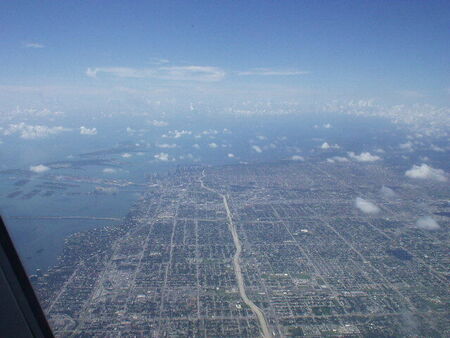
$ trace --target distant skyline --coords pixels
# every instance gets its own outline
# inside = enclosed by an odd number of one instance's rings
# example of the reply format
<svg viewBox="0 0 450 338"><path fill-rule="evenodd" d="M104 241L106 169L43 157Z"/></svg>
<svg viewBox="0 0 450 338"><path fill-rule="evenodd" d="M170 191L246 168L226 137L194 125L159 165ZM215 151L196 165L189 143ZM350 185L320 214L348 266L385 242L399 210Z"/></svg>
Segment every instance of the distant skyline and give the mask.
<svg viewBox="0 0 450 338"><path fill-rule="evenodd" d="M425 103L448 107L450 99L450 24L450 4L446 1L254 1L232 2L191 1L137 1L43 2L13 1L0 3L0 63L0 111L19 105L41 106L70 104L76 106L77 100L92 100L98 107L115 99L125 103L140 100L229 102L233 103L245 100L291 102L308 105L323 105L336 100L373 100L384 104Z"/></svg>

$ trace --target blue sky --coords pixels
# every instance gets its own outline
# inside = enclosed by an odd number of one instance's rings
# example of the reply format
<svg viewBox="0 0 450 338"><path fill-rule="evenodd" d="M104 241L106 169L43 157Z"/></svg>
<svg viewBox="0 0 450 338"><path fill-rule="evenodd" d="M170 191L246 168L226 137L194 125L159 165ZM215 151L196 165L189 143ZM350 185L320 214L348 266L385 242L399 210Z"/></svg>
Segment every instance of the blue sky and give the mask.
<svg viewBox="0 0 450 338"><path fill-rule="evenodd" d="M248 99L275 99L313 103L325 103L332 100L371 99L392 104L421 102L448 106L450 95L450 3L446 1L84 1L3 1L0 5L0 103L0 109L18 101L36 104L43 97L65 100L97 96L100 100L121 95L128 100L148 95L152 98L196 100L214 97L230 102Z"/></svg>

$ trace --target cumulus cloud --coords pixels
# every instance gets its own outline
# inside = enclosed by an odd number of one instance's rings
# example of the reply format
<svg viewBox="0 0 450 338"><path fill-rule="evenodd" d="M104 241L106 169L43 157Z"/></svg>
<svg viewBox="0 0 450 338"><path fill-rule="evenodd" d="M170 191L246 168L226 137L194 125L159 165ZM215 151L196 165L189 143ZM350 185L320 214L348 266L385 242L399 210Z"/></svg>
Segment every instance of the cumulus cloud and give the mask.
<svg viewBox="0 0 450 338"><path fill-rule="evenodd" d="M334 156L334 157L329 158L328 157L327 162L331 163L342 162L349 162L349 159L345 157L338 156Z"/></svg>
<svg viewBox="0 0 450 338"><path fill-rule="evenodd" d="M97 129L95 128L88 128L84 126L81 126L80 129L80 134L83 135L96 135L97 133Z"/></svg>
<svg viewBox="0 0 450 338"><path fill-rule="evenodd" d="M380 210L378 206L377 206L373 203L369 201L359 197L358 196L355 200L355 205L358 209L364 213L369 214L375 214L379 212Z"/></svg>
<svg viewBox="0 0 450 338"><path fill-rule="evenodd" d="M381 195L386 199L391 199L396 197L397 195L394 190L388 187L383 185L381 189L380 190Z"/></svg>
<svg viewBox="0 0 450 338"><path fill-rule="evenodd" d="M173 131L169 131L167 136L165 137L171 137L176 139L181 137L185 135L191 135L193 131L185 130L178 131L180 130L175 130Z"/></svg>
<svg viewBox="0 0 450 338"><path fill-rule="evenodd" d="M235 158L235 155L232 153L228 153L227 157L228 155L228 158Z"/></svg>
<svg viewBox="0 0 450 338"><path fill-rule="evenodd" d="M102 74L108 74L115 77L124 78L134 78L138 79L153 78L166 80L212 82L222 80L226 74L221 68L209 66L199 66L191 65L189 66L168 66L149 68L115 67L100 67L88 68L86 71L86 75L90 77L95 78Z"/></svg>
<svg viewBox="0 0 450 338"><path fill-rule="evenodd" d="M328 144L330 143L325 142L319 147L324 150L333 149L338 149L340 148L339 145L335 144L333 145Z"/></svg>
<svg viewBox="0 0 450 338"><path fill-rule="evenodd" d="M211 143L207 146L210 146L208 147L214 149L218 147L218 145L217 144L213 142L214 143Z"/></svg>
<svg viewBox="0 0 450 338"><path fill-rule="evenodd" d="M436 230L440 228L439 224L430 216L426 216L419 218L416 222L416 227L420 229L427 230Z"/></svg>
<svg viewBox="0 0 450 338"><path fill-rule="evenodd" d="M400 149L408 151L412 151L413 149L413 145L412 143L408 141L408 142L401 144L399 146Z"/></svg>
<svg viewBox="0 0 450 338"><path fill-rule="evenodd" d="M133 134L137 131L136 130L131 128L132 127L127 127L126 130L127 133L129 134Z"/></svg>
<svg viewBox="0 0 450 338"><path fill-rule="evenodd" d="M362 153L358 155L353 152L349 152L348 154L350 158L359 162L373 162L381 159L379 156L370 154L369 152L362 152Z"/></svg>
<svg viewBox="0 0 450 338"><path fill-rule="evenodd" d="M435 151L436 152L445 152L445 149L441 147L437 146L433 144L431 146L431 150Z"/></svg>
<svg viewBox="0 0 450 338"><path fill-rule="evenodd" d="M26 139L31 139L44 138L50 135L54 135L65 131L69 131L70 129L65 128L61 126L50 127L43 125L28 125L23 122L16 124L10 124L7 128L3 130L3 134L6 136L10 135L19 134L21 138Z"/></svg>
<svg viewBox="0 0 450 338"><path fill-rule="evenodd" d="M195 161L196 160L194 156L191 154L189 153L185 155L180 155L179 158L181 160L191 160Z"/></svg>
<svg viewBox="0 0 450 338"><path fill-rule="evenodd" d="M42 173L47 171L51 169L47 166L40 164L41 165L34 166L30 166L29 170L35 173Z"/></svg>
<svg viewBox="0 0 450 338"><path fill-rule="evenodd" d="M258 153L262 153L262 149L258 146L257 145L253 145L251 148L256 152Z"/></svg>
<svg viewBox="0 0 450 338"><path fill-rule="evenodd" d="M116 173L116 169L112 168L105 168L104 170L103 168L103 173L109 174Z"/></svg>
<svg viewBox="0 0 450 338"><path fill-rule="evenodd" d="M39 109L32 108L28 109L22 109L17 107L14 112L14 114L27 116L34 117L52 117L61 116L65 115L65 113L61 111L57 111L51 110L47 108ZM31 90L32 91L31 87L22 87L26 92L27 88Z"/></svg>
<svg viewBox="0 0 450 338"><path fill-rule="evenodd" d="M364 100L344 102L334 102L323 107L324 111L335 112L342 112L353 115L366 116L378 116L388 118L394 123L400 123L404 124L414 131L424 132L428 135L435 135L445 136L448 132L448 126L450 122L450 107L445 105L440 107L428 104L398 105L388 107L376 104L372 98L368 100Z"/></svg>
<svg viewBox="0 0 450 338"><path fill-rule="evenodd" d="M160 148L168 148L168 149L172 148L176 148L177 146L176 144L172 144L164 143L162 144L157 144L156 146Z"/></svg>
<svg viewBox="0 0 450 338"><path fill-rule="evenodd" d="M154 155L154 157L156 160L165 162L169 161L169 155L166 153L161 152L161 153Z"/></svg>
<svg viewBox="0 0 450 338"><path fill-rule="evenodd" d="M326 129L329 129L333 126L329 123L327 123L322 126Z"/></svg>
<svg viewBox="0 0 450 338"><path fill-rule="evenodd" d="M329 149L330 147L330 145L326 142L324 142L321 146L320 148L323 149Z"/></svg>
<svg viewBox="0 0 450 338"><path fill-rule="evenodd" d="M304 158L302 156L298 155L294 155L290 157L291 160L298 161L304 161Z"/></svg>
<svg viewBox="0 0 450 338"><path fill-rule="evenodd" d="M163 127L168 126L168 122L160 120L152 120L147 122L153 126L158 127Z"/></svg>
<svg viewBox="0 0 450 338"><path fill-rule="evenodd" d="M132 154L128 153L124 153L120 156L123 158L131 158L132 156Z"/></svg>
<svg viewBox="0 0 450 338"><path fill-rule="evenodd" d="M209 130L202 131L202 134L205 135L217 135L219 132L217 130L213 129L209 129Z"/></svg>
<svg viewBox="0 0 450 338"><path fill-rule="evenodd" d="M237 74L241 76L287 76L302 75L309 74L309 72L292 69L284 69L260 68L256 68L246 71L238 72Z"/></svg>
<svg viewBox="0 0 450 338"><path fill-rule="evenodd" d="M405 174L408 177L416 179L426 179L433 180L441 182L446 182L447 178L445 172L441 169L437 169L430 166L426 164L422 163L420 166L416 165L413 165L412 168L406 171Z"/></svg>
<svg viewBox="0 0 450 338"><path fill-rule="evenodd" d="M198 144L193 144L192 148L193 147L197 149L200 149L200 145Z"/></svg>

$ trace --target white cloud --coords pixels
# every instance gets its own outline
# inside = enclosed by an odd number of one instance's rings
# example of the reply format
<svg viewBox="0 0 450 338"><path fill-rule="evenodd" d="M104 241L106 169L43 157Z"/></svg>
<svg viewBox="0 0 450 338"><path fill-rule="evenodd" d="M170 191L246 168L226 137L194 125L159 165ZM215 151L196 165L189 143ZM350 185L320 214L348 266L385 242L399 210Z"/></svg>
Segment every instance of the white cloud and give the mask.
<svg viewBox="0 0 450 338"><path fill-rule="evenodd" d="M95 192L97 193L112 194L116 194L118 191L119 190L115 187L108 187L96 186L95 188Z"/></svg>
<svg viewBox="0 0 450 338"><path fill-rule="evenodd" d="M16 124L10 124L3 132L4 136L12 135L17 133L21 135L19 136L24 139L32 139L43 138L66 131L71 130L60 126L50 127L43 125L28 125L23 122Z"/></svg>
<svg viewBox="0 0 450 338"><path fill-rule="evenodd" d="M169 161L169 155L166 153L161 152L161 153L154 155L154 158L160 161L166 162Z"/></svg>
<svg viewBox="0 0 450 338"><path fill-rule="evenodd" d="M185 130L178 131L180 130L175 130L173 131L169 131L168 133L168 137L171 137L176 139L181 137L185 135L191 135L193 131Z"/></svg>
<svg viewBox="0 0 450 338"><path fill-rule="evenodd" d="M441 147L437 146L433 144L432 143L431 148L432 150L438 152L445 152L445 149Z"/></svg>
<svg viewBox="0 0 450 338"><path fill-rule="evenodd" d="M218 147L218 145L217 144L213 142L214 143L211 143L207 146L210 146L208 147L214 149Z"/></svg>
<svg viewBox="0 0 450 338"><path fill-rule="evenodd" d="M181 160L195 160L194 156L192 154L188 153L187 155L180 155L179 158Z"/></svg>
<svg viewBox="0 0 450 338"><path fill-rule="evenodd" d="M324 142L321 146L320 148L325 150L330 148L330 145L326 142Z"/></svg>
<svg viewBox="0 0 450 338"><path fill-rule="evenodd" d="M35 173L42 173L47 171L51 169L50 168L44 165L40 164L41 165L34 166L30 166L29 170Z"/></svg>
<svg viewBox="0 0 450 338"><path fill-rule="evenodd" d="M257 145L253 145L251 148L256 152L258 153L262 153L262 149L258 146Z"/></svg>
<svg viewBox="0 0 450 338"><path fill-rule="evenodd" d="M309 74L309 72L305 71L296 70L290 69L284 69L260 68L256 68L246 71L238 72L237 74L241 76L289 76L302 75Z"/></svg>
<svg viewBox="0 0 450 338"><path fill-rule="evenodd" d="M202 131L202 134L205 135L217 135L219 132L217 130L213 129L209 129L209 130Z"/></svg>
<svg viewBox="0 0 450 338"><path fill-rule="evenodd" d="M94 68L88 68L85 73L88 77L95 78L96 78L97 74L97 70Z"/></svg>
<svg viewBox="0 0 450 338"><path fill-rule="evenodd" d="M191 147L197 148L195 149L200 149L200 145L199 144L195 144Z"/></svg>
<svg viewBox="0 0 450 338"><path fill-rule="evenodd" d="M159 69L161 72L160 78L168 80L197 81L218 81L222 80L226 76L225 72L221 69L217 67L205 66L173 66L171 67L163 67Z"/></svg>
<svg viewBox="0 0 450 338"><path fill-rule="evenodd" d="M425 216L420 218L419 218L416 223L417 228L425 230L436 230L440 228L439 224L430 216Z"/></svg>
<svg viewBox="0 0 450 338"><path fill-rule="evenodd" d="M116 169L110 168L105 168L104 170L103 168L103 173L112 174L112 173L116 173Z"/></svg>
<svg viewBox="0 0 450 338"><path fill-rule="evenodd" d="M148 121L148 123L156 127L163 127L168 126L168 122L164 121L156 120L150 120L152 121Z"/></svg>
<svg viewBox="0 0 450 338"><path fill-rule="evenodd" d="M355 200L355 206L364 213L369 214L375 214L379 212L380 210L378 206L377 206L373 203L369 201L359 197L358 196Z"/></svg>
<svg viewBox="0 0 450 338"><path fill-rule="evenodd" d="M394 190L388 187L383 185L381 189L380 190L382 196L386 199L391 199L396 197L397 195Z"/></svg>
<svg viewBox="0 0 450 338"><path fill-rule="evenodd" d="M163 144L157 144L156 146L160 148L168 148L168 149L172 148L176 148L178 146L175 144L169 144L165 143Z"/></svg>
<svg viewBox="0 0 450 338"><path fill-rule="evenodd" d="M267 140L267 137L263 135L259 135L256 137L260 140Z"/></svg>
<svg viewBox="0 0 450 338"><path fill-rule="evenodd" d="M334 156L334 157L329 158L328 157L327 162L331 163L340 162L349 162L349 159L345 157L338 156Z"/></svg>
<svg viewBox="0 0 450 338"><path fill-rule="evenodd" d="M228 153L227 157L228 155L228 158L235 158L235 155L232 153Z"/></svg>
<svg viewBox="0 0 450 338"><path fill-rule="evenodd" d="M21 109L17 107L15 111L15 114L28 116L37 117L52 117L61 116L65 115L65 113L61 111L54 111L47 108L39 109L29 108L31 109Z"/></svg>
<svg viewBox="0 0 450 338"><path fill-rule="evenodd" d="M330 123L327 123L322 126L326 129L328 129L332 128L332 125Z"/></svg>
<svg viewBox="0 0 450 338"><path fill-rule="evenodd" d="M127 133L129 134L133 134L137 131L129 127L127 127L126 130Z"/></svg>
<svg viewBox="0 0 450 338"><path fill-rule="evenodd" d="M304 161L304 158L302 156L298 155L294 155L289 159L296 161Z"/></svg>
<svg viewBox="0 0 450 338"><path fill-rule="evenodd" d="M28 42L23 44L23 46L26 48L30 48L41 49L45 47L46 46L40 43L34 42Z"/></svg>
<svg viewBox="0 0 450 338"><path fill-rule="evenodd" d="M422 92L414 90L401 90L397 93L406 98L414 99L417 99L425 97L425 94Z"/></svg>
<svg viewBox="0 0 450 338"><path fill-rule="evenodd" d="M83 135L96 135L97 133L97 129L95 128L90 128L92 129L82 126L80 128L80 134Z"/></svg>
<svg viewBox="0 0 450 338"><path fill-rule="evenodd" d="M446 136L448 132L448 127L450 124L450 107L446 106L439 107L428 104L397 105L389 107L385 107L380 105L375 104L373 99L365 100L343 102L334 102L323 107L324 111L335 112L342 112L353 115L366 116L378 116L387 118L396 124L400 123L408 126L411 130L423 132L427 135L442 136Z"/></svg>
<svg viewBox="0 0 450 338"><path fill-rule="evenodd" d="M332 144L330 145L329 143L325 142L321 145L321 147L320 148L324 150L333 149L339 149L340 147L339 145L335 144L334 145Z"/></svg>
<svg viewBox="0 0 450 338"><path fill-rule="evenodd" d="M170 62L168 59L162 58L151 58L150 61L153 64L159 65L164 64L166 64Z"/></svg>
<svg viewBox="0 0 450 338"><path fill-rule="evenodd" d="M445 172L441 169L436 169L426 164L422 163L419 167L418 165L413 165L412 168L406 171L405 174L408 177L418 179L428 179L437 181L442 182L446 182L447 178Z"/></svg>
<svg viewBox="0 0 450 338"><path fill-rule="evenodd" d="M348 154L350 158L359 162L373 162L381 159L379 156L370 154L369 152L362 152L362 153L358 155L353 152L349 152Z"/></svg>
<svg viewBox="0 0 450 338"><path fill-rule="evenodd" d="M153 78L166 80L185 81L191 81L210 82L222 80L226 74L221 68L209 66L196 66L192 65L190 66L167 66L141 69L128 67L103 67L89 68L85 71L87 76L95 78L99 76L99 74L108 74L116 77L125 78L139 78L143 79L148 78Z"/></svg>
<svg viewBox="0 0 450 338"><path fill-rule="evenodd" d="M124 153L120 156L123 158L131 158L132 156L132 154L128 153Z"/></svg>
<svg viewBox="0 0 450 338"><path fill-rule="evenodd" d="M403 150L412 151L413 149L413 144L411 142L407 142L402 144L401 145L400 143L399 148Z"/></svg>

